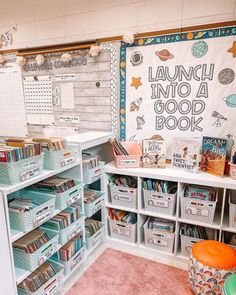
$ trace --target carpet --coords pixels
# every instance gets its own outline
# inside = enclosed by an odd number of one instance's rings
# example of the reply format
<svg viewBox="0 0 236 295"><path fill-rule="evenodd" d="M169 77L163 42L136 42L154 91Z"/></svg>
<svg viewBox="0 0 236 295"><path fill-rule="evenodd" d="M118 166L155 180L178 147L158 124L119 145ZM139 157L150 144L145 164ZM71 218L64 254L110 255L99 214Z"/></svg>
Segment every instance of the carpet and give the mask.
<svg viewBox="0 0 236 295"><path fill-rule="evenodd" d="M187 277L187 272L174 267L158 263L154 261L108 248L97 259L87 270L66 294L67 295L190 295L192 294L189 288Z"/></svg>

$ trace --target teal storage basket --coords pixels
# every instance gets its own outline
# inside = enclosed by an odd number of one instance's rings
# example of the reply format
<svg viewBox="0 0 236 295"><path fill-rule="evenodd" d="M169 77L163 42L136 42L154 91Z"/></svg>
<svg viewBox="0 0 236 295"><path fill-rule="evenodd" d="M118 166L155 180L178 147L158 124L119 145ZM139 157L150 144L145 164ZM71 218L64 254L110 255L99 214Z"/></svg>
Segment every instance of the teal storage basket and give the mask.
<svg viewBox="0 0 236 295"><path fill-rule="evenodd" d="M83 184L78 181L79 180L74 180L76 185L73 187L62 193L56 193L56 198L55 205L56 209L58 209L62 210L68 207L72 204L79 200L82 196L83 192Z"/></svg>
<svg viewBox="0 0 236 295"><path fill-rule="evenodd" d="M25 212L17 212L9 210L10 224L11 228L24 232L28 232L39 226L43 223L50 219L54 215L55 205L55 196L43 193L27 190L21 190L9 196L15 197L13 196L20 197L26 199L31 199L36 202L40 204L40 205L33 209L29 211Z"/></svg>
<svg viewBox="0 0 236 295"><path fill-rule="evenodd" d="M38 250L31 254L28 254L17 249L13 248L14 260L15 266L19 268L28 270L33 271L41 265L49 258L58 250L59 236L58 232L42 228L42 230L46 232L49 236L50 240L41 247Z"/></svg>
<svg viewBox="0 0 236 295"><path fill-rule="evenodd" d="M91 217L93 215L104 206L104 192L97 191L93 190L95 191L98 198L91 203L86 204L85 202L84 204L85 216L87 217Z"/></svg>
<svg viewBox="0 0 236 295"><path fill-rule="evenodd" d="M87 250L92 251L103 241L104 237L104 232L105 234L104 227L104 223L100 222L99 223L100 228L94 235L90 236L89 237L86 233L86 244Z"/></svg>
<svg viewBox="0 0 236 295"><path fill-rule="evenodd" d="M65 276L69 275L71 272L77 268L84 262L86 253L86 245L83 245L71 258L71 259L67 261L57 260L55 261L57 261L64 266L65 272Z"/></svg>
<svg viewBox="0 0 236 295"><path fill-rule="evenodd" d="M81 216L79 219L74 222L69 226L64 229L61 230L59 234L59 242L62 246L84 229L84 216Z"/></svg>
<svg viewBox="0 0 236 295"><path fill-rule="evenodd" d="M37 176L41 174L43 169L43 162L44 154L43 154L36 156L18 161L9 163L1 162L0 165L0 182L4 184L14 184L22 182L26 180Z"/></svg>
<svg viewBox="0 0 236 295"><path fill-rule="evenodd" d="M55 170L55 169L59 169L66 166L77 162L79 157L78 148L78 146L76 145L68 145L66 148L58 151L44 151L45 156L44 157L44 161L43 165L44 169Z"/></svg>
<svg viewBox="0 0 236 295"><path fill-rule="evenodd" d="M104 169L105 163L105 162L100 161L98 166L95 167L90 169L86 168L83 168L83 182L86 184L90 184L96 181L101 178Z"/></svg>
<svg viewBox="0 0 236 295"><path fill-rule="evenodd" d="M53 266L57 272L57 274L49 280L48 280L46 284L42 285L37 291L33 292L27 291L18 287L18 295L51 295L55 293L58 288L63 283L64 277L64 266L59 263L55 261L50 259L48 262L50 262Z"/></svg>

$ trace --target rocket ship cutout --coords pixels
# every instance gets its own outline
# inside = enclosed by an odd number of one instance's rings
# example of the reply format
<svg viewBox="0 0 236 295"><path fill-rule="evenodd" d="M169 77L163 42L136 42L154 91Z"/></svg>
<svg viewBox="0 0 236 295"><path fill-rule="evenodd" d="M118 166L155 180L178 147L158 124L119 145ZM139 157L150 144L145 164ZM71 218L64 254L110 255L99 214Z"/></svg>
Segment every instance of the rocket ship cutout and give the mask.
<svg viewBox="0 0 236 295"><path fill-rule="evenodd" d="M139 98L135 100L136 101L131 102L130 107L130 112L134 112L136 109L138 111L140 108L140 106L142 102L142 98Z"/></svg>

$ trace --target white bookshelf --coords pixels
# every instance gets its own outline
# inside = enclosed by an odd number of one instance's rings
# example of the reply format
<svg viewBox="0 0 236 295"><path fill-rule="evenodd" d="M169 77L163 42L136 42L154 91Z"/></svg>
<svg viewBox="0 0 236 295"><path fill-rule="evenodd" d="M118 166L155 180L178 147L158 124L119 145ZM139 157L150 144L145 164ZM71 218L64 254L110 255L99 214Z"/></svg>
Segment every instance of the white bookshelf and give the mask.
<svg viewBox="0 0 236 295"><path fill-rule="evenodd" d="M193 174L172 169L170 166L164 169L134 168L117 169L113 161L105 165L105 181L104 179L106 190L106 221L108 216L108 209L112 208L129 212L133 212L137 214L137 239L136 243L129 243L120 239L111 238L109 230L109 224L106 222L106 237L108 241L114 244L119 244L124 246L122 247L131 247L135 251L143 251L147 254L154 254L158 257L164 257L168 260L170 256L177 261L182 261L187 267L188 258L181 255L180 248L180 243L179 228L181 223L197 225L212 229L217 230L219 234L219 240L221 240L224 231L232 232L236 232L236 228L229 228L229 212L227 204L228 200L228 192L231 190L236 190L236 181L228 177L223 177L223 178L201 172L197 174ZM200 221L186 219L181 217L180 204L181 200L180 196L186 184L194 184L213 187L219 189L218 206L215 214L213 223L211 224ZM144 206L142 188L142 180L145 178L172 181L177 182L178 186L176 205L176 209L173 215L162 214L145 210ZM143 225L148 216L152 216L174 221L175 223L175 239L174 248L172 253L168 253L153 249L145 246L144 241L144 236ZM138 189L137 196L137 208L132 208L111 204L110 192L108 184L110 175L129 175L137 178Z"/></svg>

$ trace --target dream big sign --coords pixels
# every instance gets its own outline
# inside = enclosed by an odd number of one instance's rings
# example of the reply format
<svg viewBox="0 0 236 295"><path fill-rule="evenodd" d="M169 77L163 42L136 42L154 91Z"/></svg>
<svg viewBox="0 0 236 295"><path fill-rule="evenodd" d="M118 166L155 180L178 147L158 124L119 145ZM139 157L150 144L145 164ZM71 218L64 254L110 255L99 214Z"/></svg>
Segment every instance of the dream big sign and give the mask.
<svg viewBox="0 0 236 295"><path fill-rule="evenodd" d="M121 45L120 73L121 79L120 128L121 140L140 140L158 134L162 136L167 142L168 155L170 155L171 143L172 138L178 136L190 137L211 136L224 137L228 134L232 134L236 140L235 118L236 104L236 85L235 81L236 61L236 27L231 27L211 30L183 33L135 40L134 46Z"/></svg>

